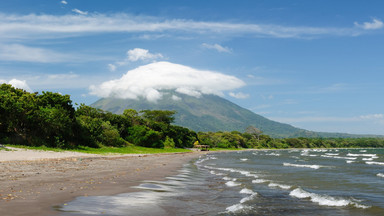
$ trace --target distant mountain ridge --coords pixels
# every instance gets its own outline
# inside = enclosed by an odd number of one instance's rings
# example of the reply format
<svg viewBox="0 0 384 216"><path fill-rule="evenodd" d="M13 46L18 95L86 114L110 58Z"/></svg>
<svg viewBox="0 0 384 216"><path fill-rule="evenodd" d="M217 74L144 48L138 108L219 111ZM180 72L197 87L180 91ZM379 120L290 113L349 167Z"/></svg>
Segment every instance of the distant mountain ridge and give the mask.
<svg viewBox="0 0 384 216"><path fill-rule="evenodd" d="M173 110L177 111L174 124L189 128L195 131L237 131L244 132L247 127L251 125L258 128L268 135L279 138L294 137L362 137L365 135L356 135L341 133L334 133L314 132L294 127L288 124L276 122L268 119L251 111L241 107L225 99L215 95L203 95L198 98L175 92L169 91L164 93L163 97L155 103L142 99L137 100L131 99L103 98L95 102L91 106L115 113L120 115L125 109L146 110L144 109L157 110Z"/></svg>

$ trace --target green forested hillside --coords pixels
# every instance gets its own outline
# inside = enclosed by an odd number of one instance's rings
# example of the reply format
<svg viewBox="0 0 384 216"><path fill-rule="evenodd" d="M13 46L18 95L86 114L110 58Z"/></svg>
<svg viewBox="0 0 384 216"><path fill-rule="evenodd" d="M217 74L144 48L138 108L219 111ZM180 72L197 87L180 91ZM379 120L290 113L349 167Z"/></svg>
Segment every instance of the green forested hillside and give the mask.
<svg viewBox="0 0 384 216"><path fill-rule="evenodd" d="M177 111L174 124L186 127L195 131L238 131L243 132L249 126L253 126L258 128L266 134L276 138L283 137L362 137L365 135L356 135L341 133L334 133L314 132L294 127L288 124L281 123L274 121L268 119L251 111L241 107L221 97L213 95L203 95L198 98L172 92L167 92L162 99L154 103L143 99L139 100L126 99L106 98L101 99L90 106L112 112L117 114L121 113L126 109L130 109L143 110L147 109L158 110L173 110Z"/></svg>
<svg viewBox="0 0 384 216"><path fill-rule="evenodd" d="M147 109L162 110L173 110L177 111L175 118L175 124L186 127L195 131L243 131L250 125L257 127L265 133L274 137L286 137L295 136L295 134L305 134L307 131L295 127L270 120L262 116L256 114L229 101L218 96L212 95L203 95L198 98L172 92L169 92L160 100L155 103L144 100L136 100L109 98L100 99L91 106L116 113L121 113L126 109L130 109L143 110ZM177 95L177 100L173 99Z"/></svg>

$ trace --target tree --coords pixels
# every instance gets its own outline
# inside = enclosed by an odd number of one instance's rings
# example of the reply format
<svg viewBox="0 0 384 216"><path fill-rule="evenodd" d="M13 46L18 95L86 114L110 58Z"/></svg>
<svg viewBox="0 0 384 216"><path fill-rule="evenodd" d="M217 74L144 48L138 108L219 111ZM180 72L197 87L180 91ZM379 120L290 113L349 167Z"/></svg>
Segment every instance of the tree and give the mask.
<svg viewBox="0 0 384 216"><path fill-rule="evenodd" d="M128 128L129 134L126 138L126 140L136 145L143 146L143 147L162 148L164 147L163 142L161 139L162 135L161 132L155 131L151 129L144 125L138 125Z"/></svg>
<svg viewBox="0 0 384 216"><path fill-rule="evenodd" d="M260 136L263 132L259 129L253 126L248 126L246 130L246 133L250 134L255 138L258 140L260 140Z"/></svg>
<svg viewBox="0 0 384 216"><path fill-rule="evenodd" d="M124 109L123 115L130 123L131 126L135 125L139 125L141 121L139 120L141 120L140 116L139 116L137 111L133 109L126 109L125 111Z"/></svg>
<svg viewBox="0 0 384 216"><path fill-rule="evenodd" d="M176 111L162 110L142 110L141 112L144 119L150 122L159 122L164 123L168 125L174 122L175 119L174 116L176 113Z"/></svg>

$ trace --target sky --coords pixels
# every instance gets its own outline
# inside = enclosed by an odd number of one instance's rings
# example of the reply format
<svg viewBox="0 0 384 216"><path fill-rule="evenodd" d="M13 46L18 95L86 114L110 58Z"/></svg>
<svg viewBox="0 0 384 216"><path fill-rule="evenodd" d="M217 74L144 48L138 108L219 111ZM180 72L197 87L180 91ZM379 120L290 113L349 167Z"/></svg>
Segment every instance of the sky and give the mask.
<svg viewBox="0 0 384 216"><path fill-rule="evenodd" d="M384 135L384 58L384 0L337 0L319 0L315 1L299 0L226 0L207 0L201 1L179 0L150 1L144 0L13 0L0 2L0 81L31 92L51 91L70 95L74 103L84 103L88 105L103 97L111 97L137 99L143 98L154 103L162 98L162 90L173 89L180 93L198 97L205 93L218 95L267 118L312 131Z"/></svg>

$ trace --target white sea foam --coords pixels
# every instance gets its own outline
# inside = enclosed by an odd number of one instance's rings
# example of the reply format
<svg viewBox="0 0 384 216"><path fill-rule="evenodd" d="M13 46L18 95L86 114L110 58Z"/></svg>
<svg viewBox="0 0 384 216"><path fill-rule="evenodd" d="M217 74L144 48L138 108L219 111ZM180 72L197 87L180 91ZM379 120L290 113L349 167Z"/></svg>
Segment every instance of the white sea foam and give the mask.
<svg viewBox="0 0 384 216"><path fill-rule="evenodd" d="M261 179L256 179L251 181L253 182L251 183L257 184L262 183L269 182L269 180Z"/></svg>
<svg viewBox="0 0 384 216"><path fill-rule="evenodd" d="M240 203L238 204L237 204L230 206L226 208L227 212L231 212L233 213L245 210L253 209L251 207L244 205Z"/></svg>
<svg viewBox="0 0 384 216"><path fill-rule="evenodd" d="M232 172L236 172L236 170L229 168L212 168L215 169L223 171Z"/></svg>
<svg viewBox="0 0 384 216"><path fill-rule="evenodd" d="M284 166L300 167L306 168L317 169L322 168L320 167L324 167L326 166L316 165L311 165L299 164L283 163Z"/></svg>
<svg viewBox="0 0 384 216"><path fill-rule="evenodd" d="M325 149L314 149L311 151L320 152L326 152L329 150Z"/></svg>
<svg viewBox="0 0 384 216"><path fill-rule="evenodd" d="M249 159L245 158L242 158L239 160L243 161L247 161Z"/></svg>
<svg viewBox="0 0 384 216"><path fill-rule="evenodd" d="M242 184L233 181L229 181L225 183L228 187L233 187L241 185Z"/></svg>
<svg viewBox="0 0 384 216"><path fill-rule="evenodd" d="M358 152L367 152L367 150L361 150Z"/></svg>
<svg viewBox="0 0 384 216"><path fill-rule="evenodd" d="M380 165L384 166L384 162L381 162L369 161L364 162L367 164L374 165Z"/></svg>
<svg viewBox="0 0 384 216"><path fill-rule="evenodd" d="M235 173L239 173L245 176L250 177L258 178L258 175L252 173L248 171L240 170L229 168L222 168L208 167L211 169L215 169L217 170L230 172Z"/></svg>
<svg viewBox="0 0 384 216"><path fill-rule="evenodd" d="M384 173L378 173L377 176L379 177L383 177L384 179Z"/></svg>
<svg viewBox="0 0 384 216"><path fill-rule="evenodd" d="M237 171L235 171L245 176L249 177L253 177L257 178L258 176L254 174L250 173L252 172L239 170Z"/></svg>
<svg viewBox="0 0 384 216"><path fill-rule="evenodd" d="M251 200L256 196L257 196L257 193L249 189L245 188L244 188L239 192L243 194L248 194L251 196L245 197L242 199L241 199L240 203L244 203Z"/></svg>
<svg viewBox="0 0 384 216"><path fill-rule="evenodd" d="M299 150L289 150L288 153L300 152L299 151Z"/></svg>
<svg viewBox="0 0 384 216"><path fill-rule="evenodd" d="M377 155L375 154L356 154L348 153L347 156L360 157L377 157Z"/></svg>
<svg viewBox="0 0 384 216"><path fill-rule="evenodd" d="M223 180L228 181L235 181L237 180L229 177L223 177Z"/></svg>
<svg viewBox="0 0 384 216"><path fill-rule="evenodd" d="M244 203L254 199L255 196L257 196L257 193L253 194L247 197L245 197L239 201L241 202L239 203Z"/></svg>
<svg viewBox="0 0 384 216"><path fill-rule="evenodd" d="M372 158L362 158L363 161L372 161L374 159Z"/></svg>
<svg viewBox="0 0 384 216"><path fill-rule="evenodd" d="M279 184L275 183L271 183L267 186L274 188L278 187L279 188L287 190L291 188L291 186L289 185Z"/></svg>
<svg viewBox="0 0 384 216"><path fill-rule="evenodd" d="M244 203L254 199L257 195L257 193L252 191L251 190L252 194L251 192L250 196L242 198L240 201L240 203Z"/></svg>
<svg viewBox="0 0 384 216"><path fill-rule="evenodd" d="M352 205L358 208L370 208L367 206L365 206L348 199L335 197L308 192L300 188L296 188L290 192L290 196L302 199L309 199L313 202L323 206L345 206Z"/></svg>
<svg viewBox="0 0 384 216"><path fill-rule="evenodd" d="M280 154L273 152L265 155L272 156L280 156Z"/></svg>
<svg viewBox="0 0 384 216"><path fill-rule="evenodd" d="M354 160L358 159L355 157L349 157L337 156L325 155L321 155L321 157L333 158L338 159Z"/></svg>
<svg viewBox="0 0 384 216"><path fill-rule="evenodd" d="M336 156L340 154L338 153L325 153L325 155L334 156Z"/></svg>
<svg viewBox="0 0 384 216"><path fill-rule="evenodd" d="M238 193L245 194L253 194L254 192L252 190L245 188L244 188Z"/></svg>
<svg viewBox="0 0 384 216"><path fill-rule="evenodd" d="M346 160L346 163L351 163L356 162L351 160Z"/></svg>

